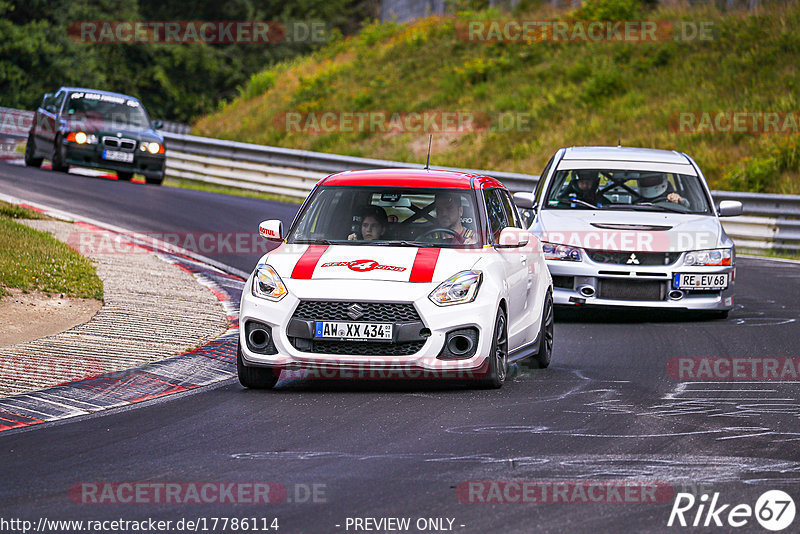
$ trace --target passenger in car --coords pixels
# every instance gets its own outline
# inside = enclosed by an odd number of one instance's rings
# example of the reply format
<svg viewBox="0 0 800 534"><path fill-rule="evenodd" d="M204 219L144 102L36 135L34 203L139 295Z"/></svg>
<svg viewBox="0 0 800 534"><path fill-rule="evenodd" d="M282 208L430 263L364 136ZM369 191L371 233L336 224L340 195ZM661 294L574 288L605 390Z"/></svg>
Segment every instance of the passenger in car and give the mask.
<svg viewBox="0 0 800 534"><path fill-rule="evenodd" d="M388 223L388 217L384 209L378 206L369 205L360 210L361 224L360 230L361 238L355 231L348 236L348 240L357 240L359 239L368 241L381 239L384 235L386 231Z"/></svg>
<svg viewBox="0 0 800 534"><path fill-rule="evenodd" d="M638 179L639 192L646 201L651 203L664 202L677 203L687 208L690 208L690 202L677 193L669 182L666 176L661 174L653 176L646 176Z"/></svg>

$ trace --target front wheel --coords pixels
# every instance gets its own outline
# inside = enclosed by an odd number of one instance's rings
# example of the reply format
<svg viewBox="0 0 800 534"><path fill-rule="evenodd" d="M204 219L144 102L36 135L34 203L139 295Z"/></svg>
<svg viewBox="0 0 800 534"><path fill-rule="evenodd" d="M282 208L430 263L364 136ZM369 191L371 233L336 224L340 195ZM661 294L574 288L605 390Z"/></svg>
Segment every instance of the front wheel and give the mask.
<svg viewBox="0 0 800 534"><path fill-rule="evenodd" d="M548 290L545 300L542 312L542 319L539 337L539 344L538 351L534 358L540 368L547 368L550 363L552 354L554 337L554 321L553 300L552 293Z"/></svg>
<svg viewBox="0 0 800 534"><path fill-rule="evenodd" d="M61 144L61 139L57 136L53 151L53 156L51 160L51 167L53 171L58 172L68 172L69 166L64 162L64 158L62 149Z"/></svg>
<svg viewBox="0 0 800 534"><path fill-rule="evenodd" d="M496 389L502 387L506 379L508 368L508 350L507 321L506 314L501 307L497 313L494 330L494 334L489 355L489 365L488 376L480 382L481 387Z"/></svg>
<svg viewBox="0 0 800 534"><path fill-rule="evenodd" d="M24 157L24 161L26 166L31 167L41 167L43 158L39 157L39 158L34 157L35 153L35 141L33 136L29 134L27 139Z"/></svg>
<svg viewBox="0 0 800 534"><path fill-rule="evenodd" d="M240 384L246 388L257 389L269 389L273 388L279 379L280 373L277 369L257 367L248 367L244 365L241 347L237 344L237 373Z"/></svg>

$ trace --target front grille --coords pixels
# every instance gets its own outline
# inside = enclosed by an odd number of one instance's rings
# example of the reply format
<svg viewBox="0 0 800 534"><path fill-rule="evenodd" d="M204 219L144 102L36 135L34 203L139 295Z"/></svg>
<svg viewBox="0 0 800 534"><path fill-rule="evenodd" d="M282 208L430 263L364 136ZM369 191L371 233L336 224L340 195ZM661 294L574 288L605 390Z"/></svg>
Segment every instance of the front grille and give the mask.
<svg viewBox="0 0 800 534"><path fill-rule="evenodd" d="M299 351L321 354L352 355L363 356L406 356L414 354L423 348L425 341L418 341L403 343L373 343L360 341L316 340L308 340L290 337L291 344Z"/></svg>
<svg viewBox="0 0 800 534"><path fill-rule="evenodd" d="M660 301L665 299L666 291L666 283L654 281L637 281L605 279L600 279L598 283L598 297L607 299L626 300Z"/></svg>
<svg viewBox="0 0 800 534"><path fill-rule="evenodd" d="M354 301L301 301L294 313L293 318L302 320L329 321L386 322L396 323L403 322L422 322L420 317L412 304L406 303L372 303L356 302L362 308L362 315L355 319L348 315L348 307L352 305Z"/></svg>
<svg viewBox="0 0 800 534"><path fill-rule="evenodd" d="M136 146L136 141L130 139L107 136L102 138L103 145L107 147L112 148L118 149L126 151L133 151Z"/></svg>
<svg viewBox="0 0 800 534"><path fill-rule="evenodd" d="M681 254L677 252L626 252L618 251L588 250L587 254L594 262L606 264L612 264L636 266L659 266L670 265L676 262Z"/></svg>

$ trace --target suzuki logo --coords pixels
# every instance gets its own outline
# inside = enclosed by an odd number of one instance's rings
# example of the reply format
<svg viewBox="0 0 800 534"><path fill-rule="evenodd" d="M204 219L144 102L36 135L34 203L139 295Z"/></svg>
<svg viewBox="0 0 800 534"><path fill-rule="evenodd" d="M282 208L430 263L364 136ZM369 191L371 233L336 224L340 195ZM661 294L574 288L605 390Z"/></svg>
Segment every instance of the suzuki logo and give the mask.
<svg viewBox="0 0 800 534"><path fill-rule="evenodd" d="M356 320L363 316L365 310L358 303L354 303L347 307L347 314L351 319Z"/></svg>
<svg viewBox="0 0 800 534"><path fill-rule="evenodd" d="M634 253L632 253L626 263L629 264L634 264L638 265L640 263L638 259Z"/></svg>

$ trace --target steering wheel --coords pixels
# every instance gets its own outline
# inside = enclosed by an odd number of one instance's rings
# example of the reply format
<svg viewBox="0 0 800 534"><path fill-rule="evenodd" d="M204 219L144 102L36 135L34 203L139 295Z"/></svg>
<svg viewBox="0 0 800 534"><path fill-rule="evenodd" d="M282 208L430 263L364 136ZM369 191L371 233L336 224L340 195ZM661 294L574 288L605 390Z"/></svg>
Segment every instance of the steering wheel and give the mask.
<svg viewBox="0 0 800 534"><path fill-rule="evenodd" d="M441 227L437 227L429 230L417 237L417 240L421 240L430 234L439 233L446 233L451 235L456 238L460 241L464 238L457 232L449 228Z"/></svg>

